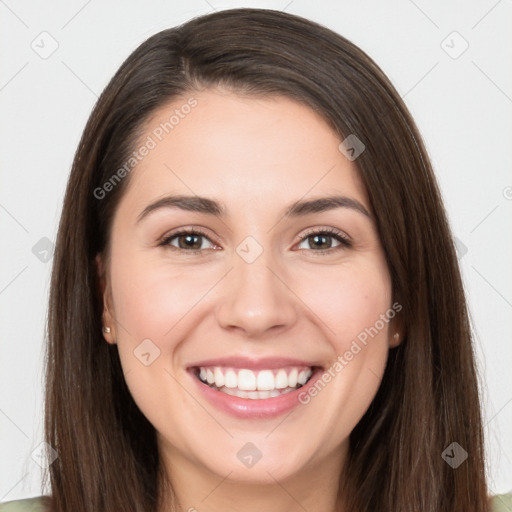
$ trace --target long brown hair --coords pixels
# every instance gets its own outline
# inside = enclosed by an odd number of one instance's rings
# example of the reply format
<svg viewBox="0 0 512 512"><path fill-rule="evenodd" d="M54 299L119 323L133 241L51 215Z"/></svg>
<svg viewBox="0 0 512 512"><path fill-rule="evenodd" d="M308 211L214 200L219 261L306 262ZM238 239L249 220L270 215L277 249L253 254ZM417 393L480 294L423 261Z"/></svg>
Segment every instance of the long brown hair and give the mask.
<svg viewBox="0 0 512 512"><path fill-rule="evenodd" d="M379 67L359 48L333 31L303 18L278 11L246 8L220 11L161 32L148 39L129 56L102 93L90 117L77 150L66 191L54 258L49 302L45 420L46 441L60 454L49 468L53 512L150 512L158 507L162 472L154 429L135 404L125 383L116 346L106 343L102 335L102 304L94 259L98 253L106 254L113 214L130 178L129 174L101 199L96 192L127 161L150 114L170 101L205 88L222 86L238 94L261 96L284 95L315 109L341 138L354 134L366 147L355 163L368 193L391 274L394 299L401 303L407 336L398 347L391 349L382 383L370 407L350 435L350 453L339 493L346 493L349 511L485 512L488 508L479 390L468 314L452 237L432 167L418 131L402 99ZM455 441L470 455L458 468L447 463L441 454Z"/></svg>

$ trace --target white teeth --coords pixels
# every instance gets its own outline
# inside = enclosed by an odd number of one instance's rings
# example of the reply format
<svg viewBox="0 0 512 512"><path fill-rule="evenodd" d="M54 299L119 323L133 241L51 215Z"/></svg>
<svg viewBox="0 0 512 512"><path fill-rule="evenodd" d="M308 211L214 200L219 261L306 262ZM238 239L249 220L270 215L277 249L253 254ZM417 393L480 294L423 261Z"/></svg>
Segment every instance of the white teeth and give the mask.
<svg viewBox="0 0 512 512"><path fill-rule="evenodd" d="M249 369L238 369L219 367L206 368L202 367L199 370L199 378L210 385L223 390L232 390L243 392L261 392L265 398L276 396L276 393L281 394L278 390L283 390L292 389L305 384L312 375L312 368L297 367L293 368L273 370L268 369L255 372ZM267 396L264 394L268 392L272 392ZM228 394L233 394L228 391Z"/></svg>
<svg viewBox="0 0 512 512"><path fill-rule="evenodd" d="M220 387L224 386L225 383L224 376L221 370L217 367L215 367L214 371L215 385L220 388Z"/></svg>
<svg viewBox="0 0 512 512"><path fill-rule="evenodd" d="M238 373L237 386L239 390L244 390L248 391L252 390L256 390L256 378L253 372L249 370L245 369L241 369ZM217 387L221 387L216 382ZM261 389L259 386L259 384L257 389Z"/></svg>
<svg viewBox="0 0 512 512"><path fill-rule="evenodd" d="M236 388L232 389L225 387L217 391L234 396L242 398L251 399L263 399L275 397L294 391L294 388L287 388L284 390L262 391L246 391L240 390Z"/></svg>
<svg viewBox="0 0 512 512"><path fill-rule="evenodd" d="M228 388L236 388L237 386L237 376L233 370L228 370L225 374L225 380L224 385Z"/></svg>
<svg viewBox="0 0 512 512"><path fill-rule="evenodd" d="M271 370L263 370L258 373L257 380L257 386L258 390L262 390L266 391L275 389L275 385L274 376Z"/></svg>
<svg viewBox="0 0 512 512"><path fill-rule="evenodd" d="M307 371L301 371L298 376L298 380L297 378L299 384L304 385L308 379L309 377Z"/></svg>
<svg viewBox="0 0 512 512"><path fill-rule="evenodd" d="M285 370L282 369L278 371L278 372L275 379L275 388L278 389L283 389L287 387L288 387L288 377Z"/></svg>

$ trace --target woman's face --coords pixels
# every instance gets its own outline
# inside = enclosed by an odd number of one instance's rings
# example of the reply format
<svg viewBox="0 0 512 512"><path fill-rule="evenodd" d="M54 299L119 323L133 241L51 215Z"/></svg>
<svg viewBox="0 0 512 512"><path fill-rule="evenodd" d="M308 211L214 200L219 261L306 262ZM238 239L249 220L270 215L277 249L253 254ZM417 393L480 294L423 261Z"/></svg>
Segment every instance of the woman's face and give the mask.
<svg viewBox="0 0 512 512"><path fill-rule="evenodd" d="M389 347L397 344L390 277L368 200L354 163L339 150L340 141L317 113L283 96L266 99L243 98L227 91L209 90L178 100L154 113L136 149L138 163L129 175L130 183L116 210L111 233L111 256L103 283L105 304L104 323L112 329L106 341L117 343L126 382L139 408L155 427L160 448L172 474L196 473L242 481L275 482L321 468L340 471L348 448L348 437L373 400L384 372ZM291 207L333 196L345 198L336 202ZM311 375L311 379L300 389L294 388ZM184 196L179 203L166 198ZM195 229L203 234L180 234Z"/></svg>

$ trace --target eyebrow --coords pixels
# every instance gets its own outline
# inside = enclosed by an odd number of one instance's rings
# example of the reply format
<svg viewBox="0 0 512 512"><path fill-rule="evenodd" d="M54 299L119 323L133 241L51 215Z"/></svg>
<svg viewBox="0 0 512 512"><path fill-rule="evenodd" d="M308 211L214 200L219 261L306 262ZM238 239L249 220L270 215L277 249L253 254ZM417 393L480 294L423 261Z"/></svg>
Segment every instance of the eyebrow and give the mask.
<svg viewBox="0 0 512 512"><path fill-rule="evenodd" d="M175 195L162 198L148 205L139 215L136 222L138 223L152 212L158 209L165 208L175 208L188 211L210 215L220 218L225 218L227 210L220 202L206 197L197 196ZM347 208L360 213L371 219L371 215L363 205L357 200L343 196L328 196L310 200L300 200L291 204L284 213L284 218L293 218L305 216L314 213L323 212L339 208Z"/></svg>

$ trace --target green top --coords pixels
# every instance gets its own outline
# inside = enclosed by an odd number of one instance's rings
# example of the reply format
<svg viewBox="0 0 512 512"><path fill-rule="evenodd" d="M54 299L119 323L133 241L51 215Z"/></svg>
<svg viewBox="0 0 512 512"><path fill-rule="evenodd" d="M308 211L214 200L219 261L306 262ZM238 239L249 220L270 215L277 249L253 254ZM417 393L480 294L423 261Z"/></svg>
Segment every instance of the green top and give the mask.
<svg viewBox="0 0 512 512"><path fill-rule="evenodd" d="M16 500L0 504L0 512L45 512L45 509L41 499L43 497L35 497L35 498ZM492 512L512 512L512 494L501 494L493 497L492 502Z"/></svg>
<svg viewBox="0 0 512 512"><path fill-rule="evenodd" d="M33 498L16 500L0 504L0 512L45 512L45 507L42 501L42 497L35 497Z"/></svg>

